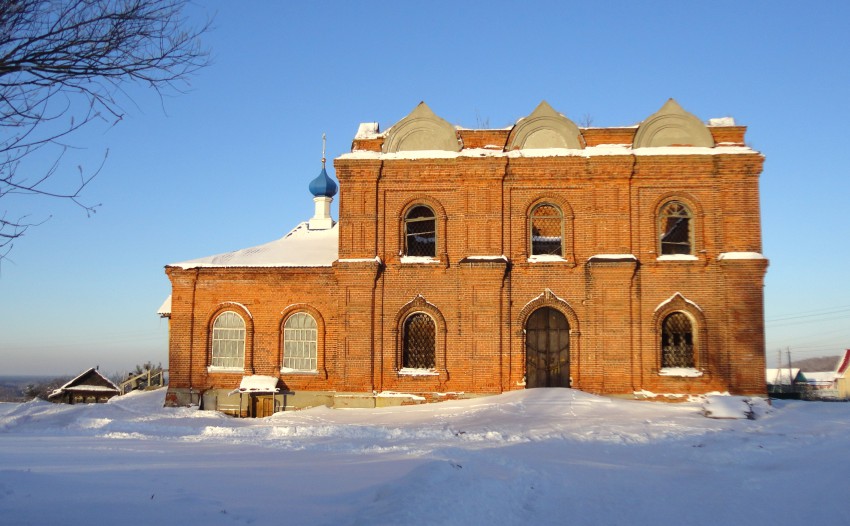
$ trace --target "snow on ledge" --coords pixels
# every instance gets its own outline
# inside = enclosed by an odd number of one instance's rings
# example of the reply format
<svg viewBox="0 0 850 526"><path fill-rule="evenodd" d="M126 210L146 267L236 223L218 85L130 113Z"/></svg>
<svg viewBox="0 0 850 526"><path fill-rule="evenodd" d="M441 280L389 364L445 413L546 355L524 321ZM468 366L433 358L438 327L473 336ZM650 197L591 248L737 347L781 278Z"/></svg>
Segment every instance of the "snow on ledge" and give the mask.
<svg viewBox="0 0 850 526"><path fill-rule="evenodd" d="M659 376L678 377L685 377L694 378L703 376L703 372L698 370L694 368L663 368L659 370Z"/></svg>
<svg viewBox="0 0 850 526"><path fill-rule="evenodd" d="M542 255L532 255L526 260L530 263L551 262L567 262L569 261L558 255L552 255L544 254Z"/></svg>
<svg viewBox="0 0 850 526"><path fill-rule="evenodd" d="M403 264L436 264L440 263L440 260L427 256L402 256L399 261Z"/></svg>
<svg viewBox="0 0 850 526"><path fill-rule="evenodd" d="M343 154L337 159L352 160L376 159L387 160L450 159L455 159L463 157L497 157L520 158L561 157L584 157L629 155L642 156L708 155L751 154L760 153L746 146L688 147L682 146L654 147L633 148L629 145L604 145L587 147L583 149L551 148L513 150L508 152L484 148L476 148L464 149L458 152L438 150L420 150L385 153L359 150Z"/></svg>
<svg viewBox="0 0 850 526"><path fill-rule="evenodd" d="M717 260L762 260L767 259L761 253L753 252L728 252L719 254Z"/></svg>
<svg viewBox="0 0 850 526"><path fill-rule="evenodd" d="M379 124L376 122L366 122L364 123L360 123L356 134L354 139L373 139L379 137Z"/></svg>
<svg viewBox="0 0 850 526"><path fill-rule="evenodd" d="M675 299L677 296L682 298L686 303L701 312L703 312L703 309L693 301L688 299L678 291L672 295L664 301L659 304L656 308L654 312L657 312Z"/></svg>
<svg viewBox="0 0 850 526"><path fill-rule="evenodd" d="M697 256L688 254L670 254L666 255L661 255L656 258L657 261L696 261L700 259Z"/></svg>
<svg viewBox="0 0 850 526"><path fill-rule="evenodd" d="M708 147L686 146L667 146L663 147L646 147L638 148L633 151L634 155L639 156L668 155L710 155L733 154L746 154L759 153L754 150L745 146L722 146Z"/></svg>
<svg viewBox="0 0 850 526"><path fill-rule="evenodd" d="M313 375L317 375L319 371L315 370L305 370L297 369L286 367L280 367L280 374L292 374Z"/></svg>
<svg viewBox="0 0 850 526"><path fill-rule="evenodd" d="M736 126L735 119L732 117L721 117L717 118L710 118L707 126Z"/></svg>
<svg viewBox="0 0 850 526"><path fill-rule="evenodd" d="M427 400L423 397L418 395L406 393L402 393L391 391L382 391L376 395L375 394L376 398L405 398L413 400L423 401Z"/></svg>
<svg viewBox="0 0 850 526"><path fill-rule="evenodd" d="M401 376L417 376L421 377L432 376L439 376L438 372L432 369L410 368L401 368L398 374Z"/></svg>

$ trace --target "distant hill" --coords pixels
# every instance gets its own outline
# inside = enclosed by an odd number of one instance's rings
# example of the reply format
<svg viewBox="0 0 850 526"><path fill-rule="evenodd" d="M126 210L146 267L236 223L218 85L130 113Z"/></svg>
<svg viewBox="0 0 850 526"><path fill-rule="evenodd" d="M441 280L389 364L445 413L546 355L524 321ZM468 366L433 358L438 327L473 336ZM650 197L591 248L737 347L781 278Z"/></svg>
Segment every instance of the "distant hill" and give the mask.
<svg viewBox="0 0 850 526"><path fill-rule="evenodd" d="M840 357L834 356L823 356L792 361L792 367L799 368L804 372L817 372L834 371L838 364Z"/></svg>

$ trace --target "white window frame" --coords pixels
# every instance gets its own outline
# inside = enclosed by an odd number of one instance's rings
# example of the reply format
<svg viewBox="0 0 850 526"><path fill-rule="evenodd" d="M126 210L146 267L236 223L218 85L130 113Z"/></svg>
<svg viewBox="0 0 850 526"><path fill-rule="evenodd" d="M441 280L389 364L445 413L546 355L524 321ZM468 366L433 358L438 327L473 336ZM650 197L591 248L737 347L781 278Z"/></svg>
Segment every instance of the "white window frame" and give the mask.
<svg viewBox="0 0 850 526"><path fill-rule="evenodd" d="M219 371L243 371L245 362L246 325L244 319L237 313L233 311L224 311L215 318L212 329L210 363L208 370L212 372ZM234 322L238 320L240 326L229 326L228 323Z"/></svg>
<svg viewBox="0 0 850 526"><path fill-rule="evenodd" d="M307 312L299 311L290 315L284 323L282 347L283 351L281 373L318 373L318 324L315 318Z"/></svg>

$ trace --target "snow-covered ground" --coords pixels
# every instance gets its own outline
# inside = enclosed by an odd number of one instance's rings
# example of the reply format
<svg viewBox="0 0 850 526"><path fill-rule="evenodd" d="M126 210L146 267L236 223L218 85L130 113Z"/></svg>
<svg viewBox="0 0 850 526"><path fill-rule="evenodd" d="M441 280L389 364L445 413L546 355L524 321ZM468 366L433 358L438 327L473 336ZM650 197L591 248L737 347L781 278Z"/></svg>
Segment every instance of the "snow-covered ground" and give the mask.
<svg viewBox="0 0 850 526"><path fill-rule="evenodd" d="M0 404L0 525L178 524L182 525L277 524L298 525L451 524L708 525L842 524L848 521L850 445L850 403L778 402L772 407L756 404L756 419L706 419L701 402L674 404L614 400L565 389L536 389L477 399L398 408L335 410L323 408L278 414L267 419L241 420L187 408L162 409L163 391L130 394L102 405ZM736 413L735 404L720 404L719 408Z"/></svg>

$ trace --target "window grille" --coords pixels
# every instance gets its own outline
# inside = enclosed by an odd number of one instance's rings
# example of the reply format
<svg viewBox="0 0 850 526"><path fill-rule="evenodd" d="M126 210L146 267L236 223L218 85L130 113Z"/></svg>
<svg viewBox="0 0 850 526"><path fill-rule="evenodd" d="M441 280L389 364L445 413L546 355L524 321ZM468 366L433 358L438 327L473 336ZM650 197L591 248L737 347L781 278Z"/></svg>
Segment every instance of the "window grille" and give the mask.
<svg viewBox="0 0 850 526"><path fill-rule="evenodd" d="M284 340L283 367L294 370L303 371L317 371L317 324L315 320L310 314L303 312L296 312L285 321L283 340Z"/></svg>
<svg viewBox="0 0 850 526"><path fill-rule="evenodd" d="M435 358L436 328L433 319L425 313L415 313L408 317L404 324L402 366L406 368L425 369L432 369L436 367Z"/></svg>
<svg viewBox="0 0 850 526"><path fill-rule="evenodd" d="M410 256L436 257L436 218L432 210L425 206L417 206L409 211L405 219L405 255Z"/></svg>
<svg viewBox="0 0 850 526"><path fill-rule="evenodd" d="M682 312L674 312L665 318L662 325L662 368L691 368L695 367L692 323L689 317Z"/></svg>
<svg viewBox="0 0 850 526"><path fill-rule="evenodd" d="M674 255L683 254L688 255L692 254L692 237L690 224L692 216L688 208L680 202L673 201L666 204L662 209L659 219L659 225L662 255Z"/></svg>
<svg viewBox="0 0 850 526"><path fill-rule="evenodd" d="M213 325L211 361L210 365L214 367L240 369L244 369L245 331L245 325L243 320L236 312L228 311L218 316Z"/></svg>
<svg viewBox="0 0 850 526"><path fill-rule="evenodd" d="M531 255L552 255L563 256L563 217L560 209L554 205L548 204L542 204L537 206L532 210L530 220Z"/></svg>

